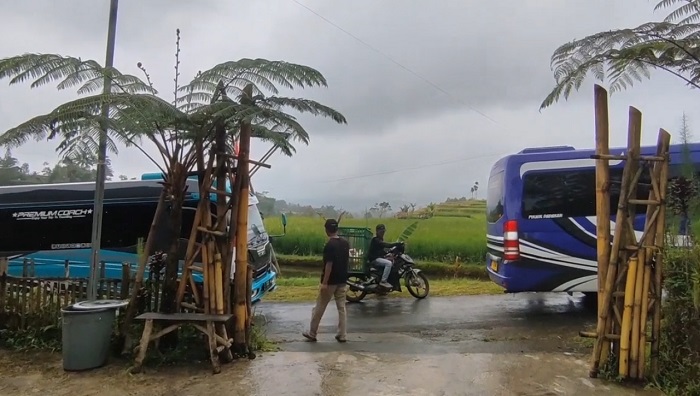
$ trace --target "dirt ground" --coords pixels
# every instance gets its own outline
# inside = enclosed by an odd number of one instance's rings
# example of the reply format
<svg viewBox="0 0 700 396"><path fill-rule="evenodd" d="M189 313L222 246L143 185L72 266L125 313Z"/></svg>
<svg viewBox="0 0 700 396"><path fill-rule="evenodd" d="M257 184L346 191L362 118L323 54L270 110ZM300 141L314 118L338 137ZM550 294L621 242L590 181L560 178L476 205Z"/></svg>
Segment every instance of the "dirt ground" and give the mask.
<svg viewBox="0 0 700 396"><path fill-rule="evenodd" d="M333 338L337 316L334 309L329 309L321 324L318 344L306 342L299 336L310 314L309 304L265 304L256 309L268 318L268 337L279 342L281 351L261 354L254 360L240 360L223 366L220 374L212 375L209 363L174 366L146 365L144 374L128 374L129 361L113 361L106 367L83 373L64 373L60 354L36 353L28 354L0 351L0 395L16 396L25 395L127 395L210 396L214 392L233 395L298 395L302 396L391 395L455 395L519 396L530 395L660 395L657 391L620 385L588 378L590 346L575 336L579 330L594 323L594 319L576 299L558 296L554 298L498 296L454 298L435 298L418 302L405 299L374 301L348 306L349 342L339 345Z"/></svg>

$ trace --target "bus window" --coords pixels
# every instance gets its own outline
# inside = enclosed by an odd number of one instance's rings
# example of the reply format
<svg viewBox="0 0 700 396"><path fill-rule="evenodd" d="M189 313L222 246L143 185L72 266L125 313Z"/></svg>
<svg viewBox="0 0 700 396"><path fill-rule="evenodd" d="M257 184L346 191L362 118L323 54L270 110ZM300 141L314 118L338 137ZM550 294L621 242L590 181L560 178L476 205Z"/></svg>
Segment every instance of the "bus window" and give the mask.
<svg viewBox="0 0 700 396"><path fill-rule="evenodd" d="M535 172L526 174L523 178L523 188L522 213L524 218L534 218L581 217L596 215L595 182L595 170L590 168L585 170L566 170L551 172ZM615 213L619 198L622 168L610 169L610 201L611 213ZM650 188L649 174L645 170L640 178L640 183L636 194L638 199L647 199ZM642 214L646 212L646 205L636 205L636 214Z"/></svg>
<svg viewBox="0 0 700 396"><path fill-rule="evenodd" d="M491 175L488 182L487 193L487 220L489 223L493 223L499 220L503 216L504 210L503 202L504 198L504 171L499 172Z"/></svg>

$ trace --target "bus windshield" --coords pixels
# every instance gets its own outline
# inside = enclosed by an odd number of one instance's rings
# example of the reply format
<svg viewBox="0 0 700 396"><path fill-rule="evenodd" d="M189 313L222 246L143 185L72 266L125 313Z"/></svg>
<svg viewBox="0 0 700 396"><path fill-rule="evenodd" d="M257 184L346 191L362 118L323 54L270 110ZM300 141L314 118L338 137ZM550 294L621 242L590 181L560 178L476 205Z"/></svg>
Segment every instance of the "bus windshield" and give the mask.
<svg viewBox="0 0 700 396"><path fill-rule="evenodd" d="M248 242L258 242L257 238L264 239L266 235L262 217L258 209L257 205L249 205L248 216Z"/></svg>

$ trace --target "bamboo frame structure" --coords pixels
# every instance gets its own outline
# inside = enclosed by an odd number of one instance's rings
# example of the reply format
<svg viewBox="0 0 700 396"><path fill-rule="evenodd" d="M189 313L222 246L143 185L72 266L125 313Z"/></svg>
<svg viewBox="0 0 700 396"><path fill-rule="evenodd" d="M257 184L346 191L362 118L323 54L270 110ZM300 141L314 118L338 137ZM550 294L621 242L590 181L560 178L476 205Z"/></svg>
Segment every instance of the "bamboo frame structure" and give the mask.
<svg viewBox="0 0 700 396"><path fill-rule="evenodd" d="M660 330L662 279L662 253L665 231L665 205L669 160L670 134L662 129L658 133L656 156L640 156L642 113L633 107L629 108L628 142L626 154L620 155L610 155L608 144L609 136L607 94L604 88L596 85L594 89L596 123L596 186L598 280L599 302L595 341L589 375L596 378L602 364L617 362L616 370L620 377L627 379L644 379L647 375L647 363L650 367L652 377L658 373L658 349L660 337ZM610 181L609 160L625 160L612 240L610 241ZM641 237L637 240L634 227L636 206L646 206L646 216ZM651 189L647 198L638 198L637 190L644 172L649 172ZM647 337L650 309L652 313L651 337ZM647 345L651 341L650 361L647 362ZM618 359L608 359L611 352Z"/></svg>
<svg viewBox="0 0 700 396"><path fill-rule="evenodd" d="M196 148L200 198L190 233L182 272L176 296L177 312L173 314L141 315L140 318L148 322L143 334L136 364L138 369L143 361L148 343L167 331L158 331L154 337L150 334L155 321L169 325L166 330L173 330L182 323L190 323L208 336L208 344L215 373L220 372L219 358L229 361L236 357L247 356L254 359L251 344L252 311L251 306L252 270L248 264L248 210L250 186L250 162L266 168L271 166L249 159L252 128L250 121L245 119L240 121L240 152L236 155L229 153L226 146L227 134L224 124L216 126L214 145L207 154L199 143ZM203 280L201 293L193 277L194 272L202 272ZM243 89L243 102L253 97L252 84ZM235 247L234 285L231 291L231 272ZM183 301L188 290L192 293L194 303ZM212 195L216 195L216 205L212 204ZM233 328L226 325L233 318ZM230 192L226 190L227 181L231 187ZM233 339L227 336L233 329ZM196 323L205 322L205 327ZM222 96L223 88L220 82Z"/></svg>

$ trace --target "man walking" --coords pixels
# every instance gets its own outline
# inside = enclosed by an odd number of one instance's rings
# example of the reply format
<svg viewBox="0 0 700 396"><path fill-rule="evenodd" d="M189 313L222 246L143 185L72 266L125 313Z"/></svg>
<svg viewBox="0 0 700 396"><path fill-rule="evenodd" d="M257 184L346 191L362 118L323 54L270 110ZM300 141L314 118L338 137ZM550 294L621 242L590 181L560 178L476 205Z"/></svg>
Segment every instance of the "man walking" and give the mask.
<svg viewBox="0 0 700 396"><path fill-rule="evenodd" d="M312 314L309 330L302 333L305 338L313 342L317 341L317 334L319 325L328 304L333 297L335 301L339 317L337 333L335 337L338 342L346 342L346 317L345 296L349 256L349 245L348 241L338 236L338 221L329 218L325 223L325 231L329 238L324 248L323 257L323 265L320 288Z"/></svg>

